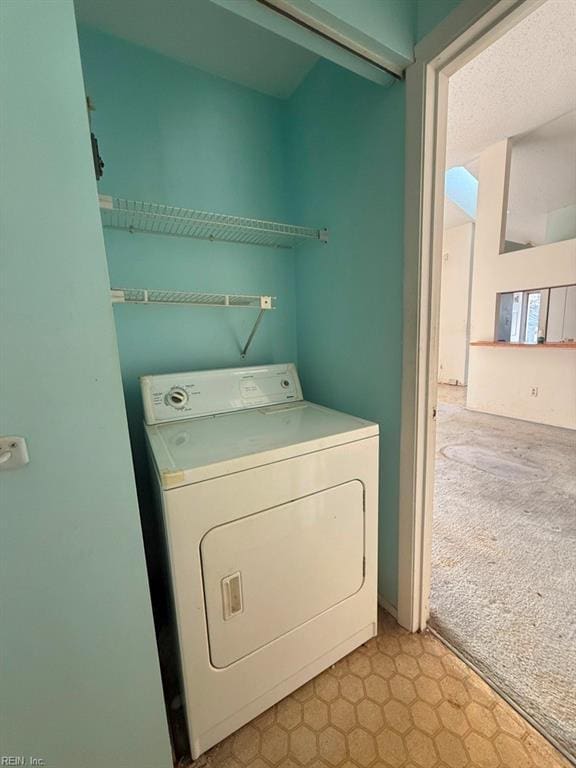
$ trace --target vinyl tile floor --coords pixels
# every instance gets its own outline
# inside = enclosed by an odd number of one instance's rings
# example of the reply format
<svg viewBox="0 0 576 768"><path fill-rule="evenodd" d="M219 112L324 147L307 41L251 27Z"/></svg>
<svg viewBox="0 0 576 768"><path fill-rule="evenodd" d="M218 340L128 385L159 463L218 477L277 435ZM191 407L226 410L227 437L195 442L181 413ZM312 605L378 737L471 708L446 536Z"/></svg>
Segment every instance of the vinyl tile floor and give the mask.
<svg viewBox="0 0 576 768"><path fill-rule="evenodd" d="M402 629L389 614L381 611L378 635L202 756L194 765L214 768L433 768L567 768L570 764L473 671L430 633L414 635Z"/></svg>

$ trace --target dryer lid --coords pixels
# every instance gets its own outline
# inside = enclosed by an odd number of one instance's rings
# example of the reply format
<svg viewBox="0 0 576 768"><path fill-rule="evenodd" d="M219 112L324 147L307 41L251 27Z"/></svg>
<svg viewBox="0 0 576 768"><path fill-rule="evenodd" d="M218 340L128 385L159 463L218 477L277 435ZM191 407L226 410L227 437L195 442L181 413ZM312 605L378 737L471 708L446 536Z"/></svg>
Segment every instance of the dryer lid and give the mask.
<svg viewBox="0 0 576 768"><path fill-rule="evenodd" d="M178 373L153 376L145 376L140 379L146 424L179 421L199 417L301 401L303 397L297 370L293 363L275 365Z"/></svg>
<svg viewBox="0 0 576 768"><path fill-rule="evenodd" d="M378 435L378 425L350 415L302 401L298 403L276 405L178 422L145 426L148 443L163 489L169 489L243 470Z"/></svg>

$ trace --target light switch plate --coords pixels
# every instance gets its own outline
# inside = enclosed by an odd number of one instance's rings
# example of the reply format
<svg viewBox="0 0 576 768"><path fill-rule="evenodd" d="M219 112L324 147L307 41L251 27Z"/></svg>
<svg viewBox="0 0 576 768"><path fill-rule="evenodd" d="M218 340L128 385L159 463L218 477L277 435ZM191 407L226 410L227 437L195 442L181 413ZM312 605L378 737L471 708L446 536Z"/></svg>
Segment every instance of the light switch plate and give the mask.
<svg viewBox="0 0 576 768"><path fill-rule="evenodd" d="M25 438L17 436L5 436L0 438L0 471L19 468L29 463L29 457Z"/></svg>

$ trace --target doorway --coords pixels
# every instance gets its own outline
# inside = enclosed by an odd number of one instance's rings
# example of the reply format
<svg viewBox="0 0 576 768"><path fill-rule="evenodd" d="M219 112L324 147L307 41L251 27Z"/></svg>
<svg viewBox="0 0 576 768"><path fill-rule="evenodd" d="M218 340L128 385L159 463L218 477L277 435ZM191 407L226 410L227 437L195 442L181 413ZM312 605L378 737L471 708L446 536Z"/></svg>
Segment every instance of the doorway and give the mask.
<svg viewBox="0 0 576 768"><path fill-rule="evenodd" d="M543 418L548 388L558 396L558 385L532 383L526 358L503 359L513 351L493 348L507 319L518 339L509 337L504 341L531 344L516 353L534 356L552 351L568 374L560 380L570 380L569 361L574 353L568 344L559 351L547 335L550 295L562 287L565 307L570 306L571 278L563 286L541 282L523 285L524 278L496 292L489 283L491 302L471 313L471 304L482 300L471 290L478 251L494 245L494 260L511 264L537 235L520 240L514 209L479 241L475 216L468 211L470 190L463 181L465 171L477 182L481 169L446 153L446 137L450 138L450 84L483 52L539 13L546 14L546 3L496 3L483 17L475 18L470 4L470 15L417 50L417 63L408 72L407 244L403 434L404 462L401 485L399 621L414 631L431 625L517 704L518 692L506 690L510 679L526 678L531 666L534 680L547 674L545 665L534 661L533 647L522 649L514 635L515 621L523 641L532 610L542 611L537 587L532 600L530 572L518 580L519 593L504 595L495 580L486 579L486 565L492 561L506 593L506 572L498 567L497 550L508 550L507 567L517 557L525 569L530 550L542 565L545 561L525 536L518 547L518 533L524 525L541 542L543 530L555 525L561 546L567 543L569 519L552 522L549 501L534 492L534 484L566 500L566 509L570 509L570 453L574 444L570 418ZM469 623L458 633L454 626L458 611L474 614L474 599L481 593L511 645L511 658L524 658L508 677L493 680L495 648L488 649L484 666L463 640L487 631L486 626ZM520 707L569 754L571 737L559 722L573 720L573 705L558 679L550 680L550 693L532 713L523 700ZM489 196L494 206L506 214L509 178L514 196L514 153L521 167L522 140L514 148L507 141L483 158L484 177L497 181ZM468 475L476 476L479 495L494 483L493 511L510 494L510 507L524 510L504 523L510 538L504 547L495 519L482 523L468 503ZM507 389L489 366L501 368L499 375L516 390L508 416L485 401L491 378L503 392ZM560 488L545 478L547 459L535 456L533 447L544 443L551 452L547 465L556 465L566 452L566 474L558 480ZM449 238L444 231L445 194L460 189L459 221L453 221ZM461 543L471 539L471 531L482 534L476 542L476 568ZM546 121L517 131L530 134L532 145L541 138L535 129L553 131ZM555 629L555 638L569 641L565 628L546 618L540 626ZM563 682L568 683L566 652L558 652L564 663ZM452 302L443 307L441 296L452 291ZM562 699L563 714L554 710L554 698ZM543 549L558 553L558 543L549 542ZM513 487L506 472L523 479ZM498 435L495 446L489 444L490 429ZM478 89L473 108L482 113ZM552 357L541 367L550 369L557 363ZM445 171L460 173L459 185ZM434 511L444 505L441 525ZM460 345L451 344L450 334L458 334ZM523 412L525 398L535 414ZM451 514L459 501L462 517ZM458 305L458 322L449 314ZM441 537L454 546L438 546ZM569 342L570 331L562 335L562 343ZM554 244L555 256L565 245ZM566 620L565 600L559 609ZM410 153L419 146L422 155Z"/></svg>

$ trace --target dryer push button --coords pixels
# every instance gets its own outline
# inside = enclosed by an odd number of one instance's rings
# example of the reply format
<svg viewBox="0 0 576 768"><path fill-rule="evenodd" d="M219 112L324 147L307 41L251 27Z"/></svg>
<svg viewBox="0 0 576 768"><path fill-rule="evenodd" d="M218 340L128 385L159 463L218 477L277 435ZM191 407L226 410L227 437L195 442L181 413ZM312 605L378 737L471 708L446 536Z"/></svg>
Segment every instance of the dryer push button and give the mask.
<svg viewBox="0 0 576 768"><path fill-rule="evenodd" d="M240 571L233 574L222 579L222 595L224 620L230 619L243 611L241 580Z"/></svg>

